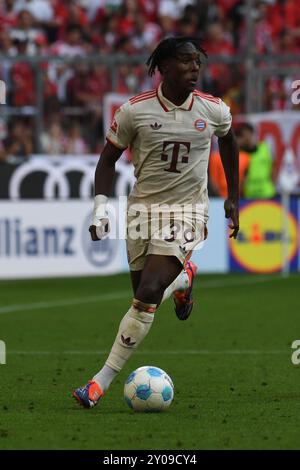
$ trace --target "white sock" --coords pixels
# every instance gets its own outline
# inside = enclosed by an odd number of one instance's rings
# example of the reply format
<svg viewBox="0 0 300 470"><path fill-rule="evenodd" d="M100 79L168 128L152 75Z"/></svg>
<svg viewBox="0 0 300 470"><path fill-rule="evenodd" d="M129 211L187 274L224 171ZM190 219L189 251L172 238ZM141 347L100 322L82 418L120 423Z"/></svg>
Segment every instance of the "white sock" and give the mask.
<svg viewBox="0 0 300 470"><path fill-rule="evenodd" d="M118 373L118 372L114 370L110 367L106 365L104 365L102 369L93 377L93 380L97 382L101 389L104 394L108 388L115 377Z"/></svg>
<svg viewBox="0 0 300 470"><path fill-rule="evenodd" d="M174 291L179 290L184 290L188 288L189 286L189 279L188 275L186 271L182 271L177 277L167 288L164 292L164 294L161 303L171 296Z"/></svg>
<svg viewBox="0 0 300 470"><path fill-rule="evenodd" d="M151 327L154 317L154 313L156 309L156 305L152 304L146 304L134 299L133 304L123 318L120 324L118 332L110 353L104 366L94 377L103 392L107 390L112 381L128 360L132 354L147 334Z"/></svg>

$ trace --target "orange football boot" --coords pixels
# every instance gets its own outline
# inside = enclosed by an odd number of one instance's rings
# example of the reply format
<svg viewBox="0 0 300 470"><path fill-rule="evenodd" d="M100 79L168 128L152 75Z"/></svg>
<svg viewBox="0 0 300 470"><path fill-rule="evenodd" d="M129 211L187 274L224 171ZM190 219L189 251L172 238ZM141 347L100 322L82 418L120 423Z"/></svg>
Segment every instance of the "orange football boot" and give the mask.
<svg viewBox="0 0 300 470"><path fill-rule="evenodd" d="M175 312L177 316L180 320L185 320L189 317L191 313L193 308L193 304L192 291L194 278L197 272L197 266L191 261L186 261L184 265L184 271L188 274L189 282L189 288L182 290L177 290L173 292L173 296L175 307Z"/></svg>

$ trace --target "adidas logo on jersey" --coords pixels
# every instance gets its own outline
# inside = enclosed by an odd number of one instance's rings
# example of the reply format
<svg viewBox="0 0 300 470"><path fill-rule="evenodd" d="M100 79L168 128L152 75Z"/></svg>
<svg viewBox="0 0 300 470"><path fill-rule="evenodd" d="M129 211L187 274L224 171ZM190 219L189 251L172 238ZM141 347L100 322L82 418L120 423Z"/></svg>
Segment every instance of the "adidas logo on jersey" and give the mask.
<svg viewBox="0 0 300 470"><path fill-rule="evenodd" d="M156 121L155 123L150 125L153 130L157 130L161 128L162 126L162 125L157 123Z"/></svg>

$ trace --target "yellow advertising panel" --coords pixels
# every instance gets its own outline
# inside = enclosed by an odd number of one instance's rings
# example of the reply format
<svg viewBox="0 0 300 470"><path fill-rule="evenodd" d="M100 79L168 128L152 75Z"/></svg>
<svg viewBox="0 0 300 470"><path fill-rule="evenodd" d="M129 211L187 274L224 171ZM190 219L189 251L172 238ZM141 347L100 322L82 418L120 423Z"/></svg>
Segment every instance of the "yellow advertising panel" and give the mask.
<svg viewBox="0 0 300 470"><path fill-rule="evenodd" d="M240 231L238 239L229 241L230 255L230 264L232 269L237 268L258 273L271 273L281 269L283 262L283 246L282 241L283 237L284 215L282 205L276 201L263 201L248 202L241 208L240 215ZM290 262L297 256L299 237L299 227L295 216L289 211L288 218L288 228L287 232L288 246L288 258Z"/></svg>

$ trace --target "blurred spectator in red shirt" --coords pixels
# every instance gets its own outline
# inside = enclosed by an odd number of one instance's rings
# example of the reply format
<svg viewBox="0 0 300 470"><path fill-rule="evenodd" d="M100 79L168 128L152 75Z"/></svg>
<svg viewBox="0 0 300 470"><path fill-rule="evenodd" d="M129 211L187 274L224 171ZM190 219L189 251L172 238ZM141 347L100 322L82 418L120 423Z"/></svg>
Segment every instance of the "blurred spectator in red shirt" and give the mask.
<svg viewBox="0 0 300 470"><path fill-rule="evenodd" d="M297 42L297 40L292 30L286 29L282 29L279 35L274 42L275 42L275 50L276 54L280 55L293 54L299 54L300 50L300 46ZM299 62L293 62L288 65L297 66Z"/></svg>
<svg viewBox="0 0 300 470"><path fill-rule="evenodd" d="M221 13L221 17L224 18L228 17L228 16L230 12L233 8L239 1L240 0L217 0L217 2L216 2L219 8Z"/></svg>
<svg viewBox="0 0 300 470"><path fill-rule="evenodd" d="M14 8L14 0L4 0L0 5L0 27L13 27L16 25L17 19L17 15Z"/></svg>
<svg viewBox="0 0 300 470"><path fill-rule="evenodd" d="M64 14L61 19L62 19L60 27L58 33L58 38L60 39L64 38L67 31L69 25L76 25L80 28L82 32L88 24L88 19L86 14L83 8L79 5L77 1L71 0L68 4L67 14Z"/></svg>
<svg viewBox="0 0 300 470"><path fill-rule="evenodd" d="M257 1L256 14L257 16L254 25L254 40L255 52L259 54L268 54L272 52L274 48L272 37L272 29L269 22L269 5L267 1Z"/></svg>
<svg viewBox="0 0 300 470"><path fill-rule="evenodd" d="M215 55L233 56L234 50L231 40L230 35L227 34L220 22L214 22L207 27L206 38L204 46L209 58ZM207 67L206 74L213 85L215 93L222 96L231 85L232 81L232 67L226 64L220 63L214 63L216 64L211 64Z"/></svg>
<svg viewBox="0 0 300 470"><path fill-rule="evenodd" d="M11 67L10 71L12 94L12 100L11 104L14 106L23 106L34 105L36 97L34 83L35 83L34 74L31 65L27 62L15 62ZM17 55L26 55L27 45L28 41L20 38L14 41L17 51Z"/></svg>
<svg viewBox="0 0 300 470"><path fill-rule="evenodd" d="M208 25L206 32L206 36L205 47L206 50L209 55L223 55L230 56L234 54L234 49L231 36L225 31L223 26L221 22L215 22Z"/></svg>
<svg viewBox="0 0 300 470"><path fill-rule="evenodd" d="M142 12L140 6L136 0L124 0L121 5L119 19L119 29L121 35L126 36L133 32L135 20L136 16Z"/></svg>
<svg viewBox="0 0 300 470"><path fill-rule="evenodd" d="M100 24L104 22L105 18L113 16L118 16L122 5L124 0L114 0L110 1L104 0L93 0L89 2L88 11L88 16L89 20L94 24Z"/></svg>
<svg viewBox="0 0 300 470"><path fill-rule="evenodd" d="M269 10L269 22L273 38L276 39L283 30L289 30L295 37L300 38L300 15L299 2L292 0L276 0L272 5Z"/></svg>
<svg viewBox="0 0 300 470"><path fill-rule="evenodd" d="M103 96L110 88L110 80L107 68L103 65L94 65L91 70L87 64L82 63L75 66L75 72L73 77L67 82L67 104L71 106L86 106L90 109L100 105Z"/></svg>
<svg viewBox="0 0 300 470"><path fill-rule="evenodd" d="M153 22L157 24L158 22L158 8L161 0L139 0L139 4L141 5L141 9L145 18L147 22Z"/></svg>

